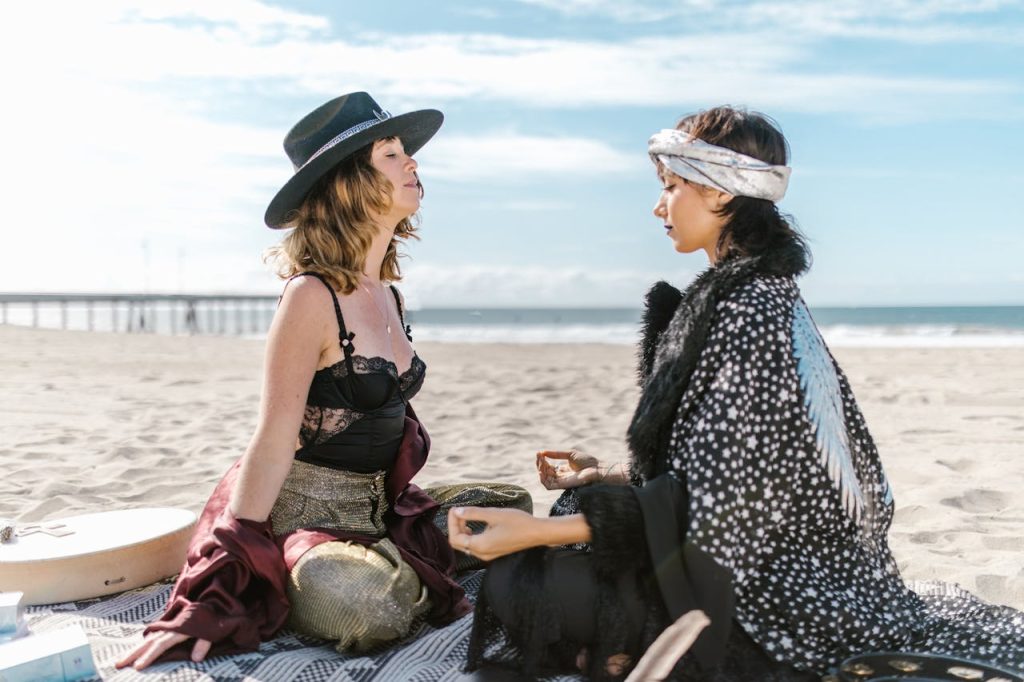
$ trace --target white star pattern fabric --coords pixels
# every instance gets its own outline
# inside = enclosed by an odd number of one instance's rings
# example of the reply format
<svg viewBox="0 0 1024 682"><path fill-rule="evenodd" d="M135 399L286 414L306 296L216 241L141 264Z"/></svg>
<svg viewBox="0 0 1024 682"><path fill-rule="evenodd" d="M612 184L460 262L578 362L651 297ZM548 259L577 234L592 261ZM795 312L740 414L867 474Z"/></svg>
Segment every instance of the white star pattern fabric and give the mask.
<svg viewBox="0 0 1024 682"><path fill-rule="evenodd" d="M688 539L734 573L737 621L774 659L820 673L850 656L870 651L891 650L950 654L1024 671L1024 614L1013 609L985 604L971 596L934 598L911 591L902 581L886 540L894 507L878 454L845 376L822 343L822 351L833 369L839 395L812 397L834 407L841 414L848 480L843 488L821 445L799 369L800 341L794 345L794 317L806 309L793 279L759 275L718 303L716 318L681 404L692 407L677 415L668 452L673 472L690 492ZM861 519L850 513L849 492L854 484L863 498L865 513ZM796 325L814 323L809 316Z"/></svg>

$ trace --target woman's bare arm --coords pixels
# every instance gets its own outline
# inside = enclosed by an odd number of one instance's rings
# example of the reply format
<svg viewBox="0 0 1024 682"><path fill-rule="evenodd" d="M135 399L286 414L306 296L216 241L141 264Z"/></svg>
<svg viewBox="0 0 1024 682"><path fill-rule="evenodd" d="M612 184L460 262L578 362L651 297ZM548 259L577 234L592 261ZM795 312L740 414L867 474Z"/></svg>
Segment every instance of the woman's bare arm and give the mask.
<svg viewBox="0 0 1024 682"><path fill-rule="evenodd" d="M266 347L263 384L257 428L246 450L229 506L231 513L238 518L263 521L267 518L293 462L295 447L311 382L325 347L334 328L325 312L332 310L329 294L319 281L300 277L290 283L283 296L269 331Z"/></svg>
<svg viewBox="0 0 1024 682"><path fill-rule="evenodd" d="M238 479L229 504L230 511L237 518L264 521L268 516L282 484L290 469L309 387L324 348L333 329L323 311L331 309L331 302L324 299L330 295L320 283L297 279L287 288L273 320L266 345L264 376L258 425L244 455ZM172 647L189 639L189 635L169 631L149 633L137 647L114 665L119 669L130 665L139 670L146 668ZM198 639L192 647L192 661L203 661L212 646L211 641Z"/></svg>
<svg viewBox="0 0 1024 682"><path fill-rule="evenodd" d="M449 542L453 548L487 561L522 550L540 546L557 546L591 541L590 527L582 514L556 517L538 518L520 510L471 507L449 509ZM468 524L471 521L485 522L487 526L483 532L474 535Z"/></svg>

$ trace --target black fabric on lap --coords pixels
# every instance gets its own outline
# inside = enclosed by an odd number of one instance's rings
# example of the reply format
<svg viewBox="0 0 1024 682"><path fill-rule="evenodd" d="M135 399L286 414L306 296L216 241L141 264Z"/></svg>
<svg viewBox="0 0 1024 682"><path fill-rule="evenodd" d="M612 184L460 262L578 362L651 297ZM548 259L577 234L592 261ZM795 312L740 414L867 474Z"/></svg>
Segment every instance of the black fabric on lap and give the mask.
<svg viewBox="0 0 1024 682"><path fill-rule="evenodd" d="M628 569L623 556L619 560L619 570L612 575L605 566L597 570L600 561L595 554L562 549L537 548L496 559L487 570L477 601L466 669L473 671L490 664L513 669L534 679L540 675L576 672L576 656L585 649L588 655L587 678L593 680L621 680L628 670L615 677L603 665L609 656L624 652L636 660L670 621L655 586L642 578L650 573L650 566ZM734 624L724 645L725 653L721 665L707 669L690 652L681 660L669 679L679 682L810 682L820 677L770 660L740 627Z"/></svg>
<svg viewBox="0 0 1024 682"><path fill-rule="evenodd" d="M643 531L643 516L633 488L629 486L596 485L577 489L580 511L586 519L592 535L591 549L597 560L600 573L610 578L629 570L634 570L649 563L647 559L648 550Z"/></svg>

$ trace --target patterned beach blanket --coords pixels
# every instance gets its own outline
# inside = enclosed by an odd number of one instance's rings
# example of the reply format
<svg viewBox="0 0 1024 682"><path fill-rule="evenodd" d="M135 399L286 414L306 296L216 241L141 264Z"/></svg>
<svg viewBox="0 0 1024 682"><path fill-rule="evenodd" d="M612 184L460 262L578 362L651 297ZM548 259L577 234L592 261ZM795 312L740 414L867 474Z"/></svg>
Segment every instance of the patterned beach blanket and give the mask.
<svg viewBox="0 0 1024 682"><path fill-rule="evenodd" d="M466 617L438 630L422 621L402 642L363 656L339 654L330 644L285 630L273 640L264 643L257 652L214 658L201 663L175 662L159 664L138 673L132 669L115 670L114 664L136 645L146 624L162 613L172 586L170 581L104 598L27 608L27 619L32 632L39 633L79 624L87 634L101 679L122 682L153 682L160 680L179 682L315 682L324 681L347 682L463 682L470 677L460 670L465 660L473 616ZM471 600L475 600L483 573L475 570L459 578ZM557 682L570 682L581 678L559 677Z"/></svg>
<svg viewBox="0 0 1024 682"><path fill-rule="evenodd" d="M168 581L109 597L27 608L27 619L32 632L39 633L79 624L87 634L101 679L119 682L289 682L434 682L466 682L469 678L461 669L465 659L473 617L467 616L439 630L421 621L402 642L367 655L359 656L337 653L330 644L286 630L255 652L210 659L201 663L173 662L155 665L142 672L114 669L114 664L136 645L146 624L162 613L173 583ZM971 595L958 586L932 582L910 583L912 590L936 600L961 600ZM474 571L462 575L459 581L474 602L484 572ZM573 676L551 678L546 682L575 682L583 678Z"/></svg>

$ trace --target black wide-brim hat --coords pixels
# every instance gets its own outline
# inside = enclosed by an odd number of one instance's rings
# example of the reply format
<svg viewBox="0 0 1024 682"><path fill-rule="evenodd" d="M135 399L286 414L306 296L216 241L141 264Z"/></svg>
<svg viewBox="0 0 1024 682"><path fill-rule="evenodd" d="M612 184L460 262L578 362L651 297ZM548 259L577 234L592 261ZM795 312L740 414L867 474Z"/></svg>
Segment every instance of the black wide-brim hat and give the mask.
<svg viewBox="0 0 1024 682"><path fill-rule="evenodd" d="M394 116L380 107L367 92L356 92L340 96L322 105L303 118L289 131L284 140L284 148L294 167L294 174L278 192L270 203L265 214L265 224L274 229L285 227L290 218L289 214L300 207L317 181L354 152L376 140L389 137L397 137L402 141L406 154L413 155L437 132L443 121L443 113L432 109L420 110Z"/></svg>

